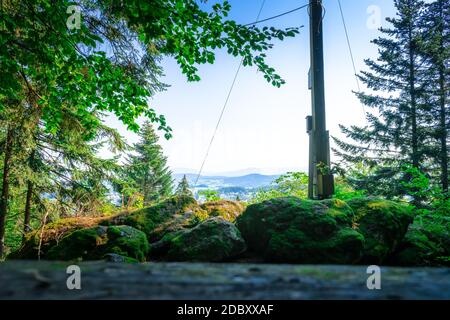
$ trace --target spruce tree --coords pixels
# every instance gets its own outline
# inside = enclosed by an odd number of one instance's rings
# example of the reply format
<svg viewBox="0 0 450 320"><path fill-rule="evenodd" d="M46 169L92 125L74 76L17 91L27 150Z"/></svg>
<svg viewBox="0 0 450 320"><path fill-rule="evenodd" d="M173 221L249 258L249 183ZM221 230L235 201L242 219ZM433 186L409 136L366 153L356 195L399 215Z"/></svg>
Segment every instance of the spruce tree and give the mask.
<svg viewBox="0 0 450 320"><path fill-rule="evenodd" d="M449 91L450 75L449 65L450 57L450 22L448 18L450 15L450 2L442 0L438 0L428 4L423 18L423 22L425 29L424 40L421 46L422 51L428 70L426 74L426 91L428 98L430 117L430 141L427 141L429 162L432 169L432 175L435 179L436 185L440 185L442 192L446 194L449 190L449 148L450 112L448 95Z"/></svg>
<svg viewBox="0 0 450 320"><path fill-rule="evenodd" d="M426 139L427 129L429 125L429 119L426 115L426 108L424 94L424 75L427 71L420 53L419 45L423 34L421 17L424 9L424 2L417 0L394 0L398 12L396 17L386 19L393 27L380 29L382 36L372 41L378 46L379 52L377 60L368 59L364 61L370 70L363 71L359 77L371 92L358 92L357 95L361 102L372 110L366 114L368 124L364 127L359 126L341 127L342 132L354 142L349 142L334 138L339 149L334 149L335 153L342 158L347 165L353 166L358 162L375 169L364 181L365 188L372 194L380 194L389 197L401 196L405 193L401 181L408 178L402 171L402 167L407 164L419 169L423 169L423 161L426 151L422 142ZM416 203L421 200L415 199Z"/></svg>
<svg viewBox="0 0 450 320"><path fill-rule="evenodd" d="M150 122L146 121L143 125L139 133L140 141L134 145L134 150L136 154L130 154L128 157L128 163L126 166L126 174L129 180L133 183L135 187L143 196L143 201L146 206L165 197L171 196L172 190L172 174L167 165L167 159L164 155L161 147L158 143L159 139Z"/></svg>
<svg viewBox="0 0 450 320"><path fill-rule="evenodd" d="M193 194L189 188L189 184L186 175L184 175L182 179L179 183L177 187L176 192L175 194L178 196L186 196L193 197Z"/></svg>

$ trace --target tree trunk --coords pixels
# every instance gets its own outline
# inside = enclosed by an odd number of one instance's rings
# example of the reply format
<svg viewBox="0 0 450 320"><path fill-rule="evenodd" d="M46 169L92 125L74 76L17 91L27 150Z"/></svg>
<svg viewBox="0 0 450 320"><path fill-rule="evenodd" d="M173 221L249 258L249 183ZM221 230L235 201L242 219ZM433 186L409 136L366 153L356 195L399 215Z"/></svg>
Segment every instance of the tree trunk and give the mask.
<svg viewBox="0 0 450 320"><path fill-rule="evenodd" d="M4 254L5 248L5 242L4 244L5 235L6 219L8 211L9 190L10 176L10 163L12 155L13 135L14 137L12 126L8 126L4 152L4 163L3 172L2 189L0 197L0 258L2 258Z"/></svg>
<svg viewBox="0 0 450 320"><path fill-rule="evenodd" d="M32 201L33 187L33 183L30 181L28 181L27 186L26 205L25 203L24 221L23 238L22 243L23 241L24 243L26 234L30 232L31 230L30 222L31 218L31 209Z"/></svg>
<svg viewBox="0 0 450 320"><path fill-rule="evenodd" d="M412 150L411 159L413 167L420 170L420 158L418 148L418 136L417 113L417 101L415 85L416 81L415 68L415 53L413 45L414 41L412 33L412 26L410 27L409 36L409 87L411 116L411 140ZM417 207L421 206L422 199L418 196L414 196L413 204Z"/></svg>
<svg viewBox="0 0 450 320"><path fill-rule="evenodd" d="M446 102L445 96L446 98L445 86L444 73L441 65L440 76L440 127L441 133L440 138L441 148L440 146L441 177L442 190L445 193L449 191L449 183L448 160L449 160L448 155L447 144L448 130L446 124L447 121L446 116Z"/></svg>
<svg viewBox="0 0 450 320"><path fill-rule="evenodd" d="M412 46L412 34L410 40L411 41L410 48L410 66L409 64L410 72L410 79L409 79L411 106L411 122L412 130L411 134L412 144L412 163L414 167L419 169L419 164L420 160L418 149L418 137L417 114L417 106L415 86L415 79L414 56L414 50Z"/></svg>
<svg viewBox="0 0 450 320"><path fill-rule="evenodd" d="M34 186L32 181L28 179L27 186L27 190L25 208L24 217L23 242L25 241L25 237L27 233L31 231L30 221L31 219L31 212L32 202L33 188ZM35 150L33 150L30 155L29 158L29 167L34 173L36 168L35 163Z"/></svg>
<svg viewBox="0 0 450 320"><path fill-rule="evenodd" d="M445 62L441 60L439 63L439 84L440 106L440 150L441 174L441 181L442 189L443 193L447 193L449 190L448 153L447 144L448 131L446 123L447 122L446 115L446 97L447 93L445 87ZM444 52L445 49L443 40L444 36L444 13L442 0L439 1L440 17L440 26L439 30L440 34L440 52Z"/></svg>

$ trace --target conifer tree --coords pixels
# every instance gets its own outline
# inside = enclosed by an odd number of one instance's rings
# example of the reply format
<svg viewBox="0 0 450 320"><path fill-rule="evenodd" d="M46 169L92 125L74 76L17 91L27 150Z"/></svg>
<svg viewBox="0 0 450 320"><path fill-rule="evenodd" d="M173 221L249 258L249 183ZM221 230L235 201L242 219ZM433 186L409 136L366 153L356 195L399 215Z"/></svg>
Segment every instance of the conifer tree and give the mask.
<svg viewBox="0 0 450 320"><path fill-rule="evenodd" d="M241 25L226 18L231 8L228 2L213 5L210 11L203 11L200 4L193 0L117 1L105 1L89 0L76 2L82 17L80 26L67 27L68 10L73 3L67 0L0 1L0 122L5 134L0 144L2 182L0 188L0 259L3 255L5 224L11 199L11 184L17 167L13 158L18 154L31 156L30 150L16 152L15 148L22 149L20 135L21 111L26 104L29 110L37 113L35 125L42 124L46 133L54 135L64 133L65 113L76 119L86 141L95 138L103 121L99 114L106 112L114 113L130 130L137 132L139 128L136 120L141 116L159 125L167 138L171 137L171 131L162 115L158 116L147 100L167 87L158 80L163 74L160 61L163 54L174 57L190 81L200 81L197 65L215 62L215 48L226 48L229 54L242 57L244 66L255 65L274 86L280 86L285 82L266 62L265 52L273 47L273 40L294 37L298 32L297 27L284 30ZM29 181L29 194L33 194L33 182Z"/></svg>
<svg viewBox="0 0 450 320"><path fill-rule="evenodd" d="M428 150L429 164L432 170L432 175L435 179L436 185L440 185L442 192L446 194L449 190L449 142L450 120L449 94L450 72L449 66L450 56L450 21L448 18L450 15L450 2L442 0L438 0L428 4L423 18L424 30L424 37L421 48L428 70L425 83L428 100L429 108L430 125L429 130L430 138L426 143Z"/></svg>
<svg viewBox="0 0 450 320"><path fill-rule="evenodd" d="M190 189L189 188L189 184L186 175L184 175L182 179L179 183L176 190L176 195L181 196L186 196L193 197L193 195Z"/></svg>
<svg viewBox="0 0 450 320"><path fill-rule="evenodd" d="M346 163L352 166L357 163L363 163L375 169L370 176L366 178L365 185L370 193L393 197L405 194L400 181L409 178L404 175L401 169L406 163L418 169L424 170L423 161L426 152L423 142L426 137L430 119L426 116L427 112L424 95L424 83L423 79L427 69L423 64L423 59L419 49L423 34L422 17L425 5L421 0L394 0L398 12L396 17L386 19L393 27L379 29L383 35L372 42L378 46L379 51L378 60L369 59L365 61L370 71L363 71L359 77L371 92L358 92L357 97L372 110L366 114L368 125L364 127L356 126L347 127L341 126L342 132L354 142L349 142L334 138L339 149L333 149ZM415 199L416 203L421 200Z"/></svg>
<svg viewBox="0 0 450 320"><path fill-rule="evenodd" d="M128 162L126 166L126 174L128 178L143 197L144 205L148 205L163 198L171 195L172 191L172 176L171 172L167 166L167 159L164 155L161 147L158 143L159 139L150 122L145 122L142 127L139 133L140 141L134 145L134 151L137 153L128 155Z"/></svg>

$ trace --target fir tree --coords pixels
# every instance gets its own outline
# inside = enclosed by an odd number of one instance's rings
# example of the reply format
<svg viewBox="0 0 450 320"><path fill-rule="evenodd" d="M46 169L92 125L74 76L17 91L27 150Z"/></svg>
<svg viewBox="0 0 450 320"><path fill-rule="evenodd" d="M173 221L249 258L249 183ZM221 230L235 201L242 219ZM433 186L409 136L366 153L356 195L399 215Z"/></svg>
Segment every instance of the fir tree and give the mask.
<svg viewBox="0 0 450 320"><path fill-rule="evenodd" d="M193 195L190 189L189 188L189 184L186 175L184 175L182 179L179 183L177 187L176 192L175 194L178 196L186 196L193 197Z"/></svg>
<svg viewBox="0 0 450 320"><path fill-rule="evenodd" d="M448 63L450 59L450 22L448 18L450 15L450 2L442 0L438 0L428 4L423 19L425 30L424 40L421 47L428 70L426 77L426 91L429 105L430 121L430 138L426 144L428 147L429 165L433 168L432 173L438 185L440 185L443 193L449 192L449 142L450 120L450 109L448 105L448 83L450 83L450 72Z"/></svg>
<svg viewBox="0 0 450 320"><path fill-rule="evenodd" d="M423 34L421 17L424 9L424 2L417 0L396 0L395 5L398 11L396 18L386 19L393 26L389 29L381 28L380 32L384 35L372 41L379 47L379 55L377 60L368 59L365 61L370 70L364 72L359 76L362 81L372 93L357 92L357 96L363 104L371 108L372 112L366 114L368 125L364 127L356 126L347 127L341 126L342 132L355 142L348 142L338 139L334 139L340 150L333 149L347 164L363 163L375 169L365 182L365 187L373 194L380 194L389 197L401 196L404 192L399 181L407 178L402 172L401 168L406 164L411 164L414 168L423 169L423 161L426 151L422 142L426 139L426 129L429 125L429 119L426 115L423 78L426 71L419 47Z"/></svg>
<svg viewBox="0 0 450 320"><path fill-rule="evenodd" d="M139 134L140 140L134 147L135 155L130 154L128 158L128 163L125 168L128 179L131 180L135 187L143 196L144 205L148 205L163 198L171 195L172 191L172 175L167 166L167 159L163 154L161 146L158 143L159 139L150 122L145 122L141 129Z"/></svg>
<svg viewBox="0 0 450 320"><path fill-rule="evenodd" d="M124 2L88 0L77 3L82 13L82 25L77 31L67 27L65 16L70 2L66 0L35 0L31 1L1 1L0 45L0 138L0 149L2 182L0 188L0 259L3 255L6 222L10 203L15 203L18 197L11 193L15 177L26 178L15 174L17 167L14 156L29 156L29 164L40 157L31 157L30 150L23 150L22 142L19 138L21 129L21 115L24 105L30 110L27 116L36 113L37 124L41 125L46 133L53 135L65 133L65 113L76 119L76 129L81 129L84 142L95 138L102 123L101 112L112 112L131 130L136 132L139 128L136 121L140 116L157 123L167 138L171 137L171 131L163 116L158 116L148 103L149 98L168 87L159 81L163 73L160 61L163 55L172 56L177 60L183 73L192 81L199 81L197 65L215 62L215 48L227 48L229 53L243 58L244 66L255 65L274 86L280 86L285 82L266 62L265 52L273 47L273 40L296 36L298 28L282 30L241 25L226 18L231 8L227 2L213 5L212 10L204 11L195 0L148 1L142 6L142 1L132 0ZM36 185L29 176L27 195L33 195ZM64 169L70 175L60 179L71 178L72 172ZM74 153L75 147L64 150ZM28 207L25 219L30 216ZM165 184L154 180L153 184ZM33 197L27 197L28 204ZM107 54L105 48L111 48Z"/></svg>

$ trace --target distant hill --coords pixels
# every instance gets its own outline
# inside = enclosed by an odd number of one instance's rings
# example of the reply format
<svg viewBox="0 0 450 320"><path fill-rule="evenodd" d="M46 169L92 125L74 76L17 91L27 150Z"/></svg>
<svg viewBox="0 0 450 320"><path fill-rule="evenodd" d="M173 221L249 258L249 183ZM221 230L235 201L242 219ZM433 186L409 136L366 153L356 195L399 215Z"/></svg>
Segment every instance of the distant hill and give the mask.
<svg viewBox="0 0 450 320"><path fill-rule="evenodd" d="M229 177L225 179L225 183L232 186L235 186L247 188L255 188L264 187L269 185L280 176L276 175L268 175L254 174L250 174L248 175L236 177Z"/></svg>
<svg viewBox="0 0 450 320"><path fill-rule="evenodd" d="M193 187L216 189L228 187L236 187L253 189L258 188L269 186L275 180L280 176L278 175L273 175L251 174L240 176L233 177L219 176L201 176L196 186L194 185L196 180L197 176L196 174L185 174L192 188ZM184 174L173 174L174 178L176 182L180 181Z"/></svg>

